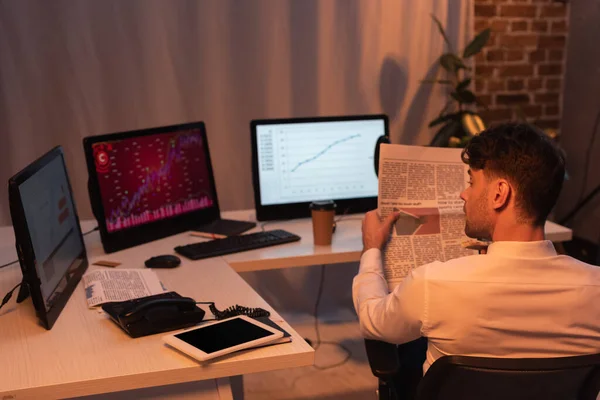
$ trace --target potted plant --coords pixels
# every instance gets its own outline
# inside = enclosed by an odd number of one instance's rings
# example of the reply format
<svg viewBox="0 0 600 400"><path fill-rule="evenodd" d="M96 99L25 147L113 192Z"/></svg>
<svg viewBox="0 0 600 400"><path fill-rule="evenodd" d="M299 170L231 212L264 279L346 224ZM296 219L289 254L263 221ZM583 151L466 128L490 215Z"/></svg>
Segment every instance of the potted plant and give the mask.
<svg viewBox="0 0 600 400"><path fill-rule="evenodd" d="M444 39L449 51L441 55L438 62L446 72L446 79L434 79L421 81L422 83L441 84L448 88L450 98L437 117L429 123L429 127L441 126L429 145L440 147L464 147L470 137L482 131L484 127L482 120L474 110L476 104L486 107L479 102L476 96L470 89L472 79L470 75L472 68L468 66L466 61L480 52L490 38L490 29L488 28L479 33L464 49L461 54L455 52L442 25L438 19L431 15Z"/></svg>

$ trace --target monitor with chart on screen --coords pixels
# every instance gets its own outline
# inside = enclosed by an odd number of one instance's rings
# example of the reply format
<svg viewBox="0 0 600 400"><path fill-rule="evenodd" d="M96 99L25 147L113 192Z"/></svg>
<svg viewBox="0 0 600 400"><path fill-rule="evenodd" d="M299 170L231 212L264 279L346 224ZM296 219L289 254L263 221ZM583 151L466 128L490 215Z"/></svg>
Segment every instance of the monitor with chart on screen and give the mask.
<svg viewBox="0 0 600 400"><path fill-rule="evenodd" d="M251 122L254 191L257 220L264 220L298 218L310 216L308 205L313 201L324 200L335 200L338 214L364 212L377 207L378 180L374 168L374 156L378 139L388 135L388 124L386 115L362 116L305 118L269 120L257 120Z"/></svg>
<svg viewBox="0 0 600 400"><path fill-rule="evenodd" d="M89 176L89 189L93 212L98 221L100 234L105 251L112 252L190 229L201 223L209 222L220 218L220 214L204 123L193 123L88 137L83 140Z"/></svg>

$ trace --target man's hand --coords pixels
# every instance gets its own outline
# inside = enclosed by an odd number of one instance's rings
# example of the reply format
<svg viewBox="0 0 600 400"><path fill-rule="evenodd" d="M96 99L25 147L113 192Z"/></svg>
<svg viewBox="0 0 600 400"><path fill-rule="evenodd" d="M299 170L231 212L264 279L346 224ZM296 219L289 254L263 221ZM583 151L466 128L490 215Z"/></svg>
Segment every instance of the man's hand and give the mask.
<svg viewBox="0 0 600 400"><path fill-rule="evenodd" d="M400 214L395 212L391 214L382 221L376 209L366 213L362 223L363 251L364 252L372 248L376 248L382 251L388 240L393 224L398 218Z"/></svg>

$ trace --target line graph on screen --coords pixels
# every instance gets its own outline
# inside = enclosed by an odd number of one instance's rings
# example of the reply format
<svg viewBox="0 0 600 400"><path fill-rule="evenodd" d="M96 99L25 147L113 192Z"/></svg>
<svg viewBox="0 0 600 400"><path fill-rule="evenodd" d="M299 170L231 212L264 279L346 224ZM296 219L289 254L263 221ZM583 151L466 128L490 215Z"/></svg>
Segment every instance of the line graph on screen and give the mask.
<svg viewBox="0 0 600 400"><path fill-rule="evenodd" d="M334 131L323 131L311 136L310 139L297 135L284 133L279 136L278 150L281 175L283 196L294 197L305 195L333 194L342 196L346 193L354 193L372 189L366 185L374 174L372 165L373 161L372 143L369 137L363 134Z"/></svg>
<svg viewBox="0 0 600 400"><path fill-rule="evenodd" d="M330 144L320 151L313 156L306 159L297 163L290 171L292 173L294 172L303 165L311 162L317 159L327 152L332 148L341 143L345 142L354 138L360 137L360 135L356 134L339 139Z"/></svg>

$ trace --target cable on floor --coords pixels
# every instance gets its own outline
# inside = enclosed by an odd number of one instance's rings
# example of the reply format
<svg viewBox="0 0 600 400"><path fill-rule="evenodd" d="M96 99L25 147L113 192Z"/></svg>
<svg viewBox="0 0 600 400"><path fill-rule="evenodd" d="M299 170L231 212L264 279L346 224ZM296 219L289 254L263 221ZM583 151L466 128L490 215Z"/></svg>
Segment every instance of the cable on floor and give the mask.
<svg viewBox="0 0 600 400"><path fill-rule="evenodd" d="M316 352L322 344L333 345L338 347L343 350L346 354L344 358L339 362L328 365L322 366L314 364L313 367L319 370L326 370L334 368L343 365L349 361L352 357L352 353L350 349L344 345L340 343L331 341L322 341L320 334L318 320L318 309L322 296L324 286L325 272L325 265L322 265L321 268L320 278L318 290L314 308L314 324L316 335L316 341L313 347Z"/></svg>
<svg viewBox="0 0 600 400"><path fill-rule="evenodd" d="M7 267L14 264L18 262L18 260L15 260L0 266L0 269Z"/></svg>
<svg viewBox="0 0 600 400"><path fill-rule="evenodd" d="M96 227L82 234L82 236L85 236L95 231L99 230L99 228L97 225Z"/></svg>

